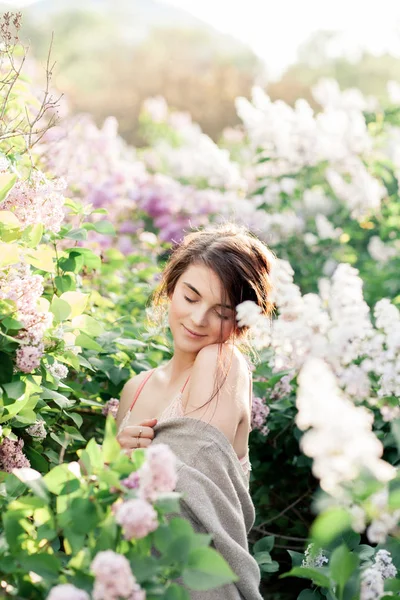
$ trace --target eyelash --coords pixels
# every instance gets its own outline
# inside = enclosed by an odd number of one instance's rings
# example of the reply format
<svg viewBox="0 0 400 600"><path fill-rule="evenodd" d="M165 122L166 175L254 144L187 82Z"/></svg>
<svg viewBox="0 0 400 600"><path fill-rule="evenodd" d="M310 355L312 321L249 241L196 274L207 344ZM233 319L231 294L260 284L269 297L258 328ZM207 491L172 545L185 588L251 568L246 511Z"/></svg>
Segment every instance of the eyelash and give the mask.
<svg viewBox="0 0 400 600"><path fill-rule="evenodd" d="M229 320L229 317L228 317L221 315L216 311L216 313L220 319L225 321ZM197 301L191 299L186 296L184 296L185 300L190 303L192 304L193 303Z"/></svg>

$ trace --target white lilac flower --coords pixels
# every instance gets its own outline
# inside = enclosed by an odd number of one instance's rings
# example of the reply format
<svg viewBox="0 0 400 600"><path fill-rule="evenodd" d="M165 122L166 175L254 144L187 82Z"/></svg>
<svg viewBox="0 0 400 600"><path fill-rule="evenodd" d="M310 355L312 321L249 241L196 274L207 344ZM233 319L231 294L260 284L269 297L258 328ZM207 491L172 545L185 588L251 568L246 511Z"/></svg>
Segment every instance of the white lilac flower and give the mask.
<svg viewBox="0 0 400 600"><path fill-rule="evenodd" d="M380 481L386 482L394 477L396 472L393 466L382 460L383 446L372 431L373 415L363 407L357 407L343 395L332 372L326 363L320 359L312 358L305 363L298 378L299 385L296 405L298 409L296 424L302 430L307 430L300 443L303 452L313 459L313 473L319 479L322 488L331 495L341 497L343 493L342 483L351 482L359 476L362 469L368 470Z"/></svg>
<svg viewBox="0 0 400 600"><path fill-rule="evenodd" d="M344 175L336 171L332 168L327 168L326 175L329 183L333 191L336 195L349 209L351 217L360 221L373 214L380 209L382 199L387 195L386 189L378 179L374 178L360 160L354 160L347 165L347 171L351 178L350 182L346 181Z"/></svg>
<svg viewBox="0 0 400 600"><path fill-rule="evenodd" d="M389 244L385 244L378 236L372 236L368 244L368 251L371 257L377 262L384 264L399 254L399 250L393 246Z"/></svg>
<svg viewBox="0 0 400 600"><path fill-rule="evenodd" d="M33 425L29 426L26 430L29 435L34 438L41 440L45 439L47 435L47 432L45 426L45 422L42 420L37 420Z"/></svg>
<svg viewBox="0 0 400 600"><path fill-rule="evenodd" d="M302 561L302 567L321 567L325 564L329 562L328 558L324 553L324 551L321 547L316 553L313 542L307 546L307 547L304 553L304 557L305 557Z"/></svg>
<svg viewBox="0 0 400 600"><path fill-rule="evenodd" d="M400 85L397 81L391 80L387 82L387 90L389 98L392 104L399 105L400 105Z"/></svg>
<svg viewBox="0 0 400 600"><path fill-rule="evenodd" d="M253 327L257 326L259 322L262 315L261 307L254 302L250 301L246 301L236 306L237 320L239 327Z"/></svg>
<svg viewBox="0 0 400 600"><path fill-rule="evenodd" d="M383 579L381 573L375 567L370 567L361 572L361 581L360 596L360 600L378 600L383 595L384 591L384 586Z"/></svg>
<svg viewBox="0 0 400 600"><path fill-rule="evenodd" d="M67 377L68 373L68 368L64 365L56 361L52 364L48 365L47 369L54 378L60 379L64 379Z"/></svg>
<svg viewBox="0 0 400 600"><path fill-rule="evenodd" d="M340 237L343 232L342 228L334 228L332 224L325 215L321 214L317 214L315 218L315 222L318 235L320 239L336 239Z"/></svg>
<svg viewBox="0 0 400 600"><path fill-rule="evenodd" d="M392 578L396 577L397 573L397 569L393 564L392 558L390 552L384 549L379 549L375 556L374 563L375 568L381 573L383 579Z"/></svg>
<svg viewBox="0 0 400 600"><path fill-rule="evenodd" d="M392 510L389 507L389 491L387 486L384 486L381 490L371 495L368 500L369 504L368 511L372 520L366 532L368 539L371 543L384 543L388 535L392 533L397 527L400 520L400 509Z"/></svg>

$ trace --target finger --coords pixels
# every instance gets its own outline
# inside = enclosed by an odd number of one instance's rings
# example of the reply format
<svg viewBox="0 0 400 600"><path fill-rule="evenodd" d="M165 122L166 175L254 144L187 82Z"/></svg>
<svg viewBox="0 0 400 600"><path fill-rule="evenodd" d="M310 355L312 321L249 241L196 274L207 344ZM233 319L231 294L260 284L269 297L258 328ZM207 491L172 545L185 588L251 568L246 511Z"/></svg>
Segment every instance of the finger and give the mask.
<svg viewBox="0 0 400 600"><path fill-rule="evenodd" d="M140 425L144 426L153 427L157 424L157 420L156 418L152 418L141 422Z"/></svg>
<svg viewBox="0 0 400 600"><path fill-rule="evenodd" d="M127 437L139 437L139 433L141 438L144 438L142 437L153 439L155 434L154 433L153 429L151 427L141 426L133 425L135 426L129 426L125 427L121 433L121 435L126 434L127 434ZM140 434L140 430L142 430L142 433Z"/></svg>

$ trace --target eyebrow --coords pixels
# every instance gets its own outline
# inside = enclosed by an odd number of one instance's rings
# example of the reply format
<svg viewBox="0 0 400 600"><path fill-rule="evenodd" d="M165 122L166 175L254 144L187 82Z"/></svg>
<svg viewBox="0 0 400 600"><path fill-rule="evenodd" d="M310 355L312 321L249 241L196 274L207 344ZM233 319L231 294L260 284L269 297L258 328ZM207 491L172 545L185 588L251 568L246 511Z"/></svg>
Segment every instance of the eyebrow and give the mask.
<svg viewBox="0 0 400 600"><path fill-rule="evenodd" d="M187 282L182 282L189 288L200 297L201 297L201 295L199 291L193 286L189 283ZM232 306L228 305L220 304L215 305L220 307L230 309L230 310L234 310Z"/></svg>

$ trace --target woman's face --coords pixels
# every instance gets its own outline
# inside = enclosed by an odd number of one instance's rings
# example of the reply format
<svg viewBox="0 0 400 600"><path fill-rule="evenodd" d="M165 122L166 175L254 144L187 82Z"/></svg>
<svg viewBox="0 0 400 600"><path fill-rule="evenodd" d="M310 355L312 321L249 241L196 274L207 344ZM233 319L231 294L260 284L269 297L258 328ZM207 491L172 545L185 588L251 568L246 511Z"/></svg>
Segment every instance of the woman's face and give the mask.
<svg viewBox="0 0 400 600"><path fill-rule="evenodd" d="M193 264L181 275L177 282L170 301L169 314L169 323L174 340L175 348L197 353L202 347L216 343L222 343L228 340L235 327L235 307L222 305L223 289L220 279L212 269L200 264Z"/></svg>

